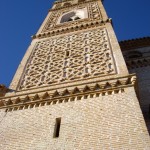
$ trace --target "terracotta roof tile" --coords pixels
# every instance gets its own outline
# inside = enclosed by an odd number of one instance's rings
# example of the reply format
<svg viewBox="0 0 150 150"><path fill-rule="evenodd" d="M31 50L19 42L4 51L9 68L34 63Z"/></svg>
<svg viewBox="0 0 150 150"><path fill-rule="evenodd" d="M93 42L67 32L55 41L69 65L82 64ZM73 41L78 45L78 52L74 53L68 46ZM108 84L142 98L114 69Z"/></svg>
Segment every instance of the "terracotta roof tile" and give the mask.
<svg viewBox="0 0 150 150"><path fill-rule="evenodd" d="M144 37L142 38L134 39L122 41L119 42L120 46L122 51L131 50L143 47L147 47L150 46L150 37Z"/></svg>

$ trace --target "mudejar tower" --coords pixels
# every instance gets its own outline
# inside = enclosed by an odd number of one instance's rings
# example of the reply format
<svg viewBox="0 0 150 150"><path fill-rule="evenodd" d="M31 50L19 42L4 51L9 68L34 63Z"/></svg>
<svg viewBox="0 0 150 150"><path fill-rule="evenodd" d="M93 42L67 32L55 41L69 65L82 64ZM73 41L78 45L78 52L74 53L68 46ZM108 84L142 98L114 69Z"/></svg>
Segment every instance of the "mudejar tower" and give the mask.
<svg viewBox="0 0 150 150"><path fill-rule="evenodd" d="M150 142L148 133L136 94L136 78L135 74L129 74L111 23L111 19L109 19L100 0L64 0L55 2L53 6L36 35L34 35L31 44L18 68L10 87L13 91L0 98L0 149L3 150L91 150L150 150Z"/></svg>

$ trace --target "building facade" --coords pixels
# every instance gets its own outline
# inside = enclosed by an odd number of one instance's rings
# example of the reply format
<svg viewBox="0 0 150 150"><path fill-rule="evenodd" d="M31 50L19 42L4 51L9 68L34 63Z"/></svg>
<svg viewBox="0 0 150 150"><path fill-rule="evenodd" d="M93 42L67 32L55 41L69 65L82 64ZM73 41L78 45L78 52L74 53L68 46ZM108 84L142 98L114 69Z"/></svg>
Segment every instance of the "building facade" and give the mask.
<svg viewBox="0 0 150 150"><path fill-rule="evenodd" d="M106 13L101 0L65 0L55 2L37 33L33 38L31 43L22 61L19 66L10 86L11 91L8 91L3 85L1 89L6 89L0 98L0 149L7 150L73 150L85 150L89 149L98 150L102 149L119 150L121 149L150 150L150 141L148 132L137 96L139 97L137 78L133 70L128 70L127 66L130 67L130 54L127 48L123 51L124 55L127 59L127 65L126 65L120 46L124 45L123 42L119 44L116 38L111 22Z"/></svg>
<svg viewBox="0 0 150 150"><path fill-rule="evenodd" d="M149 101L150 93L150 37L146 37L144 38L136 39L125 41L120 42L120 46L124 56L128 69L130 73L136 73L138 82L138 97L142 111L143 111L143 114L150 134L150 99Z"/></svg>

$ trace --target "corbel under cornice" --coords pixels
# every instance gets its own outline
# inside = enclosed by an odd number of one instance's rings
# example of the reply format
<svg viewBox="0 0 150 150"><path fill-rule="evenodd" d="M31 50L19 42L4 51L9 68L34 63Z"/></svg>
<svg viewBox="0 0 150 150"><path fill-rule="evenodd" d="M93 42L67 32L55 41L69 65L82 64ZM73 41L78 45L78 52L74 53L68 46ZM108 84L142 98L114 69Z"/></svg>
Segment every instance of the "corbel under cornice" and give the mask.
<svg viewBox="0 0 150 150"><path fill-rule="evenodd" d="M103 81L100 81L96 83L91 83L83 85L76 85L78 86L64 88L52 90L44 90L46 91L32 93L17 95L17 93L11 96L7 96L2 98L0 98L0 109L7 109L7 111L17 110L30 108L42 106L69 102L79 100L90 98L98 97L102 96L106 96L115 94L124 93L126 88L131 87L135 87L136 90L137 81L134 73L133 75L125 76L121 78L112 79Z"/></svg>
<svg viewBox="0 0 150 150"><path fill-rule="evenodd" d="M45 38L53 36L60 35L65 33L69 33L81 30L89 29L91 28L105 25L107 23L112 23L112 19L110 18L106 19L108 20L104 20L98 21L100 20L95 20L89 21L84 23L84 22L82 23L78 22L80 23L73 26L67 27L63 26L65 27L58 29L60 28L56 29L52 29L48 32L46 32L35 35L32 36L32 39L38 39Z"/></svg>

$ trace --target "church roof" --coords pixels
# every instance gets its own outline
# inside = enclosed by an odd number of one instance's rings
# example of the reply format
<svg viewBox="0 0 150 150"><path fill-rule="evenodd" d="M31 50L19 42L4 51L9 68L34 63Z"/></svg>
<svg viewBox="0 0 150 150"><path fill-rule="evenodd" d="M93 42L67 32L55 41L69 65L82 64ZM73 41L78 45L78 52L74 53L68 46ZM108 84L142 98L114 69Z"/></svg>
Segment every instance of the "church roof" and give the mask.
<svg viewBox="0 0 150 150"><path fill-rule="evenodd" d="M146 47L150 46L150 37L143 37L143 38L129 39L131 40L120 41L119 43L122 51L129 50L138 49L136 48Z"/></svg>

